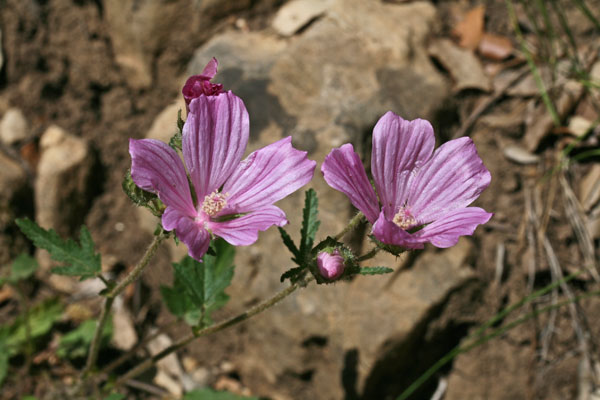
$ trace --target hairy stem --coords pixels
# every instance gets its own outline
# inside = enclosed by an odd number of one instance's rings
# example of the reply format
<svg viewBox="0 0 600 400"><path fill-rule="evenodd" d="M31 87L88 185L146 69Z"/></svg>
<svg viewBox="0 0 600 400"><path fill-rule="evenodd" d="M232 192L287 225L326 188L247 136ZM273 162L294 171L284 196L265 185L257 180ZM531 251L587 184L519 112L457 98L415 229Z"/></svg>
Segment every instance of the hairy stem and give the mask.
<svg viewBox="0 0 600 400"><path fill-rule="evenodd" d="M106 300L103 308L89 349L88 356L84 370L81 372L84 379L95 366L97 359L103 331L109 316L115 298L130 284L138 278L141 273L155 254L159 245L167 236L164 232L155 236L152 242L149 246L141 259L138 263L123 280L116 285L106 296Z"/></svg>
<svg viewBox="0 0 600 400"><path fill-rule="evenodd" d="M367 260L372 258L381 250L379 247L375 247L370 250L370 251L359 257L358 257L357 261L359 262Z"/></svg>
<svg viewBox="0 0 600 400"><path fill-rule="evenodd" d="M346 234L357 226L363 219L364 215L362 212L358 212L350 221L348 225L339 233L334 237L335 240L339 240Z"/></svg>
<svg viewBox="0 0 600 400"><path fill-rule="evenodd" d="M217 332L242 322L270 308L291 294L297 289L304 286L315 278L309 277L288 287L261 303L231 318L211 326L196 330L191 334L185 337L152 357L147 359L129 371L118 379L115 384L117 386L121 385L142 373L154 365L154 364L170 354L179 350L197 338Z"/></svg>

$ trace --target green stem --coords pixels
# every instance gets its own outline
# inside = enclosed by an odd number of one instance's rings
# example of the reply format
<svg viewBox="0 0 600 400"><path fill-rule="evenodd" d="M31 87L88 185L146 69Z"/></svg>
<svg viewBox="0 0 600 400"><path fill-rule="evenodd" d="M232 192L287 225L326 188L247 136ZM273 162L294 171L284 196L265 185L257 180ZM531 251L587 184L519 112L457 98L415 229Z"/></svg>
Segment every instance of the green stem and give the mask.
<svg viewBox="0 0 600 400"><path fill-rule="evenodd" d="M358 257L357 261L359 262L367 260L373 258L381 249L378 247L374 247L367 253L359 257Z"/></svg>
<svg viewBox="0 0 600 400"><path fill-rule="evenodd" d="M155 254L159 245L167 236L164 232L156 235L144 254L142 258L130 273L120 282L106 295L106 299L89 349L88 356L84 370L81 372L84 379L95 366L97 359L103 331L108 319L114 299L130 284L141 274Z"/></svg>
<svg viewBox="0 0 600 400"><path fill-rule="evenodd" d="M295 283L261 303L245 311L238 315L214 325L197 330L152 357L147 359L122 376L116 381L115 386L123 385L127 380L134 378L148 369L165 357L179 350L197 338L217 332L242 322L272 307L291 294L299 288L304 286L314 279L312 276L302 281Z"/></svg>
<svg viewBox="0 0 600 400"><path fill-rule="evenodd" d="M334 237L335 241L339 240L346 234L357 226L362 220L364 216L363 212L358 212L351 220L347 226L339 233Z"/></svg>

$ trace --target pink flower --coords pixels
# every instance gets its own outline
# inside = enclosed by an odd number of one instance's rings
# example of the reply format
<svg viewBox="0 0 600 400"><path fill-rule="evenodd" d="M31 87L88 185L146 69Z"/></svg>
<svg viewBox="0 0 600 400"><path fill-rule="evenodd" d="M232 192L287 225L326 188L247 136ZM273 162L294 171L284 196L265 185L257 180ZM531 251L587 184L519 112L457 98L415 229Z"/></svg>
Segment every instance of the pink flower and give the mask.
<svg viewBox="0 0 600 400"><path fill-rule="evenodd" d="M209 81L217 74L218 61L213 57L205 67L200 75L194 75L188 78L188 79L183 87L182 92L187 107L189 112L189 105L192 99L199 97L200 95L215 96L223 92L223 84L214 84Z"/></svg>
<svg viewBox="0 0 600 400"><path fill-rule="evenodd" d="M445 248L456 244L461 235L472 235L477 225L486 223L493 215L478 207L468 207L490 183L491 176L478 155L471 139L467 137L452 140L442 145L434 153L435 138L431 124L424 120L407 121L389 111L378 122L373 130L371 168L377 194L373 190L359 156L355 153L350 143L332 150L325 160L321 169L328 184L347 195L354 206L362 211L373 227L372 234L380 241L386 244L415 249L422 248L426 241L438 247Z"/></svg>
<svg viewBox="0 0 600 400"><path fill-rule="evenodd" d="M317 256L317 264L319 271L322 276L328 280L335 280L343 274L345 266L344 263L344 259L336 248L331 254L325 251L320 252Z"/></svg>
<svg viewBox="0 0 600 400"><path fill-rule="evenodd" d="M132 159L131 174L134 182L142 189L156 193L167 207L162 217L162 226L168 231L175 230L178 238L188 246L189 255L199 261L208 248L212 234L221 237L233 245L250 245L258 239L258 231L263 231L273 225L282 226L288 223L284 212L272 204L287 196L311 180L316 163L307 159L306 152L293 149L290 136L254 152L241 162L249 138L249 117L242 100L229 91L215 96L202 95L191 101L189 113L182 132L182 148L184 163L173 149L161 141L151 139L135 140L130 138L130 152ZM186 167L189 174L197 202L194 203L186 174Z"/></svg>

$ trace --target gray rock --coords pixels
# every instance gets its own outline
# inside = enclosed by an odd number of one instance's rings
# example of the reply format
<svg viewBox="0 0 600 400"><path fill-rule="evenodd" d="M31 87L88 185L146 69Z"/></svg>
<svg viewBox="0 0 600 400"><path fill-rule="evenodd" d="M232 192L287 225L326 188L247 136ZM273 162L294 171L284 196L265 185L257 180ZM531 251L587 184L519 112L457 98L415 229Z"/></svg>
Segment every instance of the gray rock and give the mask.
<svg viewBox="0 0 600 400"><path fill-rule="evenodd" d="M94 162L93 157L87 142L68 133L56 126L51 126L45 131L40 140L41 154L34 185L35 197L36 220L39 225L45 228L53 228L60 234L64 236L71 236L78 232L90 200L92 169Z"/></svg>
<svg viewBox="0 0 600 400"><path fill-rule="evenodd" d="M10 146L23 141L29 137L29 130L27 122L24 116L20 110L16 108L10 108L5 113L0 122L0 140L5 144Z"/></svg>
<svg viewBox="0 0 600 400"><path fill-rule="evenodd" d="M282 36L291 36L306 26L312 21L322 15L327 9L332 2L329 0L292 0L281 7L278 11L272 23L272 27Z"/></svg>
<svg viewBox="0 0 600 400"><path fill-rule="evenodd" d="M178 12L182 2L162 0L108 0L103 3L105 19L109 26L109 32L115 56L115 61L119 64L128 83L131 87L140 89L148 87L152 82L152 66L156 52L169 36L170 29L177 21Z"/></svg>

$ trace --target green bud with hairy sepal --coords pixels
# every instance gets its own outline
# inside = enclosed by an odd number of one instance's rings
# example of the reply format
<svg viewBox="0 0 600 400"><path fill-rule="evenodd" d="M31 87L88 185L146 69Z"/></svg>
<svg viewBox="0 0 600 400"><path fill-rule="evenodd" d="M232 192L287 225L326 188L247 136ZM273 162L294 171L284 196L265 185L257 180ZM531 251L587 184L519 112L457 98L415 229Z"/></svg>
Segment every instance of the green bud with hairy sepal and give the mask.
<svg viewBox="0 0 600 400"><path fill-rule="evenodd" d="M351 271L355 270L357 266L356 258L352 252L341 243L337 242L332 246L327 246L319 250L309 268L316 280L318 284L329 283L342 279L344 277L351 275Z"/></svg>
<svg viewBox="0 0 600 400"><path fill-rule="evenodd" d="M156 217L161 217L166 207L156 195L156 194L145 191L136 185L131 176L131 171L128 170L122 182L122 186L123 190L134 204L137 206L142 206L148 208Z"/></svg>

